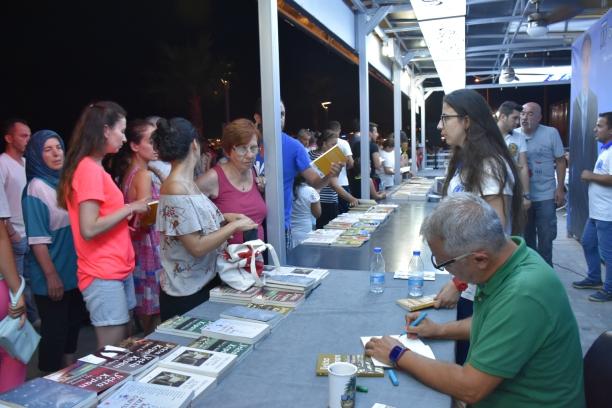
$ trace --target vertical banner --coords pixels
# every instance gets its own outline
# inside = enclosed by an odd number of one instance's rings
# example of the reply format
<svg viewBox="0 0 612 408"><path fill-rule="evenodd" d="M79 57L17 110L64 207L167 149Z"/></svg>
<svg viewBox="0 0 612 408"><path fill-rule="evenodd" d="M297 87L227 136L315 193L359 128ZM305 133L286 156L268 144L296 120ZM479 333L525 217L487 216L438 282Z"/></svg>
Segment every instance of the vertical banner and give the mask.
<svg viewBox="0 0 612 408"><path fill-rule="evenodd" d="M567 226L569 234L581 239L583 229L588 216L588 185L581 181L581 174L584 169L593 170L599 149L598 144L595 138L594 129L599 113L603 112L612 111L612 45L612 10L608 12L582 35L575 40L572 46L572 65L570 123L570 164L569 187L569 209Z"/></svg>

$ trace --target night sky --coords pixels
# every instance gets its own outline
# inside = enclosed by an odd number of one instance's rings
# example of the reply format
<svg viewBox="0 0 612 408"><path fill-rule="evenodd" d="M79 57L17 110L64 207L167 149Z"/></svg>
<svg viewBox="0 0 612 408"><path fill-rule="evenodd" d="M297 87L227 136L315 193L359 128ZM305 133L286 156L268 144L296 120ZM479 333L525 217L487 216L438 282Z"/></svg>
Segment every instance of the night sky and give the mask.
<svg viewBox="0 0 612 408"><path fill-rule="evenodd" d="M87 1L34 1L4 2L0 7L0 33L3 61L0 77L0 120L15 116L25 118L34 130L48 128L58 131L67 141L81 109L91 101L109 99L120 103L128 112L128 119L153 115L190 117L188 89L196 82L197 92L201 97L204 132L207 137L219 137L225 117L225 101L219 73L230 71L230 118L252 117L253 108L260 91L257 1L145 0L91 2ZM325 113L319 104L323 101L332 101L327 118L341 121L345 130L350 130L352 120L359 115L357 66L347 60L280 16L279 27L281 94L287 109L286 129L292 134L301 128L321 129L326 121ZM381 135L392 131L393 118L392 89L370 77L370 119L380 124ZM490 91L491 104L509 94L520 103L526 100L541 100L541 90ZM432 139L439 114L442 94L438 92L429 99L427 120ZM569 87L551 87L549 101L569 98ZM409 114L404 96L403 129L408 129ZM177 60L168 60L168 50L179 56ZM199 48L200 52L190 52L199 44L210 44Z"/></svg>

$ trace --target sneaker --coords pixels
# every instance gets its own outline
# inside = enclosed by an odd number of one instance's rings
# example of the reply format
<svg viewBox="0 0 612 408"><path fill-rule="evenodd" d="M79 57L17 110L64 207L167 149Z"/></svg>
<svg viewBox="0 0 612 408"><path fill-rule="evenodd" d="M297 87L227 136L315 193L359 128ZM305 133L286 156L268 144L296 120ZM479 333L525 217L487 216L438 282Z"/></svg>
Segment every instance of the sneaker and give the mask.
<svg viewBox="0 0 612 408"><path fill-rule="evenodd" d="M588 278L586 278L580 281L576 281L572 283L572 286L577 289L601 289L602 287L602 283L600 282L596 282Z"/></svg>
<svg viewBox="0 0 612 408"><path fill-rule="evenodd" d="M608 292L604 290L599 290L599 291L589 296L588 298L590 301L599 302L603 302L612 301L612 292Z"/></svg>

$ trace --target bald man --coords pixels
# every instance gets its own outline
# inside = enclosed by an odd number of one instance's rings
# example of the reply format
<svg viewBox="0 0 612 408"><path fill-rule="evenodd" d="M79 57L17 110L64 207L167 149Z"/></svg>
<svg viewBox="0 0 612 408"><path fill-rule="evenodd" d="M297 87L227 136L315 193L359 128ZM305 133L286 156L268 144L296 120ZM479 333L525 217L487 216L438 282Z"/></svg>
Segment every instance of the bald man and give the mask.
<svg viewBox="0 0 612 408"><path fill-rule="evenodd" d="M540 124L542 117L541 107L535 101L524 104L520 116L521 132L525 136L527 144L527 154L529 173L531 206L528 211L528 217L525 232L525 240L528 246L535 250L552 266L552 244L557 235L556 206L562 206L565 200L564 184L566 169L563 145L558 131L554 128Z"/></svg>

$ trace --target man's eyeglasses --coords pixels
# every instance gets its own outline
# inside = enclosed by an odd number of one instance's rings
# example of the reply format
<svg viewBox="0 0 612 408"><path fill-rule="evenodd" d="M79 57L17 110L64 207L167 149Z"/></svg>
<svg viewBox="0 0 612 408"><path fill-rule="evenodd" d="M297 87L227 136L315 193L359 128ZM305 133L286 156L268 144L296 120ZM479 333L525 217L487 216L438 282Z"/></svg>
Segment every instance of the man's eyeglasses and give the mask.
<svg viewBox="0 0 612 408"><path fill-rule="evenodd" d="M521 111L520 114L520 116L525 116L530 117L534 116L534 112L526 111Z"/></svg>
<svg viewBox="0 0 612 408"><path fill-rule="evenodd" d="M255 155L259 152L259 146L252 146L241 145L237 146L233 146L233 150L240 156L243 156L247 154L247 152L250 152Z"/></svg>
<svg viewBox="0 0 612 408"><path fill-rule="evenodd" d="M444 127L445 127L449 118L462 118L465 116L463 115L452 115L442 114L440 117L440 121L441 121Z"/></svg>
<svg viewBox="0 0 612 408"><path fill-rule="evenodd" d="M443 262L439 264L437 264L435 256L432 253L431 258L432 265L439 270L443 270L444 268L445 267L456 262L460 260L468 257L474 253L470 252L453 258L449 260Z"/></svg>

